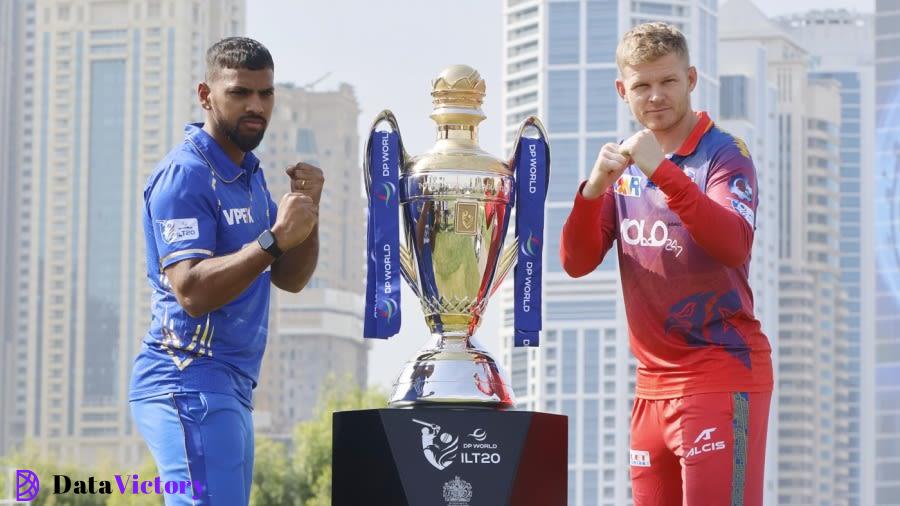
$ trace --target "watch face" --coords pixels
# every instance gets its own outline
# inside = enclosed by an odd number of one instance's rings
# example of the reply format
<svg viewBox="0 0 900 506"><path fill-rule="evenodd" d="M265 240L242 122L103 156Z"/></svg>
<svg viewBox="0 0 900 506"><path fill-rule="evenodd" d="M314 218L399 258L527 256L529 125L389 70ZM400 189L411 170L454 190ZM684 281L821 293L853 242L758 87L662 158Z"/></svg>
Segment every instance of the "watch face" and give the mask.
<svg viewBox="0 0 900 506"><path fill-rule="evenodd" d="M275 243L273 234L269 231L265 231L260 235L259 240L261 246L265 249L271 248Z"/></svg>

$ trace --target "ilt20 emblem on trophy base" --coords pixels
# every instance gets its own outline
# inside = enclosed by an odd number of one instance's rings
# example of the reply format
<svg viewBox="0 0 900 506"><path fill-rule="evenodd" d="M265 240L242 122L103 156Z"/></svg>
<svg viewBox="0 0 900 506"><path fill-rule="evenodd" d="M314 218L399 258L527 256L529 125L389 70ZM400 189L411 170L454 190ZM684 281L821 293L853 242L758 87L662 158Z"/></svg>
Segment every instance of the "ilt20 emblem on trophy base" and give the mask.
<svg viewBox="0 0 900 506"><path fill-rule="evenodd" d="M419 299L432 336L427 345L408 362L396 382L389 402L392 407L447 405L511 408L516 404L509 382L492 356L473 338L489 299L515 263L515 346L537 346L541 327L541 288L545 197L549 178L549 149L544 128L536 117L528 117L519 129L511 163L507 163L480 149L477 138L478 124L486 118L481 110L486 84L477 71L465 65L448 66L432 83L433 110L431 117L437 125L437 140L430 151L414 157L404 151L396 117L388 110L376 116L367 144L364 170L369 200L367 251L368 266L364 336L371 338L389 338L400 329L400 293L399 270ZM504 250L504 244L515 207L515 239ZM399 244L401 212L406 245ZM384 123L390 130L377 130Z"/></svg>

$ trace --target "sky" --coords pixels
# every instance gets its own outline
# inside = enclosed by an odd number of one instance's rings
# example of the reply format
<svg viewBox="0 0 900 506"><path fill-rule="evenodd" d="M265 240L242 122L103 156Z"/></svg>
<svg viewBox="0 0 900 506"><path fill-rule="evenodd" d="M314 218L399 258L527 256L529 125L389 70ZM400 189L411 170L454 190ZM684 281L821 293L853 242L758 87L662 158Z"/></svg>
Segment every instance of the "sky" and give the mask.
<svg viewBox="0 0 900 506"><path fill-rule="evenodd" d="M431 110L430 82L444 67L463 62L477 69L486 81L487 93L483 109L487 117L480 131L481 146L496 156L503 157L499 120L502 53L502 0L391 0L387 1L353 0L326 2L319 0L247 0L247 35L260 41L268 47L274 57L276 81L303 85L320 80L313 89L322 91L335 89L343 82L353 85L361 110L359 120L360 143L365 140L373 117L384 108L391 109L397 116L406 149L411 153L420 153L430 148L434 139L433 123L428 116ZM368 381L373 385L389 387L400 373L402 366L427 340L428 331L414 295L404 286L403 297L403 326L400 334L389 341L371 341ZM874 0L756 0L756 4L767 15L774 16L816 9L843 8L865 12L874 12ZM484 323L476 335L496 357L499 352L499 299L489 304Z"/></svg>

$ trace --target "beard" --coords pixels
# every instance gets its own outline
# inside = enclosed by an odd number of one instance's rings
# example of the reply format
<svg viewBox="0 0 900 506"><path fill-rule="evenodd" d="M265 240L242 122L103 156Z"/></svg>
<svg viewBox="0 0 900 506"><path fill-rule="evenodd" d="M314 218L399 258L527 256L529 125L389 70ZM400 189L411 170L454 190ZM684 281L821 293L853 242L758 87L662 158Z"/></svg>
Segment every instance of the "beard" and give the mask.
<svg viewBox="0 0 900 506"><path fill-rule="evenodd" d="M225 131L226 137L238 147L243 152L249 152L256 148L261 142L264 136L267 124L263 119L257 116L243 116L233 125L226 126ZM240 125L243 120L250 119L259 119L264 122L264 126L257 132L249 134L242 134L240 131Z"/></svg>

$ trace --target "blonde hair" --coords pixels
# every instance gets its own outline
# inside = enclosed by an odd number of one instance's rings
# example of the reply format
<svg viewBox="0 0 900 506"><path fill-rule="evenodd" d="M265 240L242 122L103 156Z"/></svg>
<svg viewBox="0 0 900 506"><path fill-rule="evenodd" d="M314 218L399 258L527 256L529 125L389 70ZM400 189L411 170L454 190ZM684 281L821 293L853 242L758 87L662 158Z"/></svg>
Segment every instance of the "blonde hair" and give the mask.
<svg viewBox="0 0 900 506"><path fill-rule="evenodd" d="M652 22L638 25L634 27L624 35L616 50L616 62L620 71L626 66L631 66L654 61L671 53L675 53L683 57L689 63L689 53L686 39L680 30L671 24L660 22Z"/></svg>

